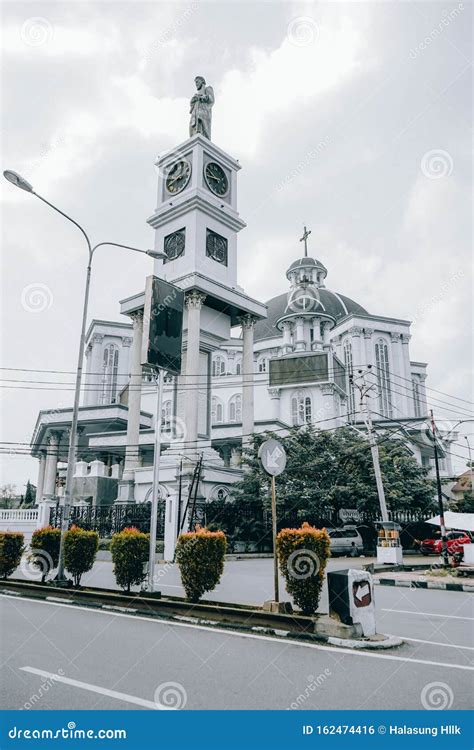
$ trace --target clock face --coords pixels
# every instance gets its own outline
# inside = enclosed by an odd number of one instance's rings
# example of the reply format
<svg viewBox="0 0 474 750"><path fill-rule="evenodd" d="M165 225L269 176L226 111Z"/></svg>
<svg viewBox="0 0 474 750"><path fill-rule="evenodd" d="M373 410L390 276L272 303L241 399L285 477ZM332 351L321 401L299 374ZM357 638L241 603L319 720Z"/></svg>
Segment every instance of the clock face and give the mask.
<svg viewBox="0 0 474 750"><path fill-rule="evenodd" d="M184 228L164 237L164 251L167 257L166 263L167 262L174 260L184 254L185 246L185 230Z"/></svg>
<svg viewBox="0 0 474 750"><path fill-rule="evenodd" d="M182 191L187 185L191 176L191 165L187 160L183 159L174 163L168 170L166 178L166 187L169 193L176 194Z"/></svg>
<svg viewBox="0 0 474 750"><path fill-rule="evenodd" d="M207 185L212 192L221 197L224 197L229 192L229 183L226 174L220 165L215 162L208 162L205 166L204 171L204 175Z"/></svg>
<svg viewBox="0 0 474 750"><path fill-rule="evenodd" d="M227 259L228 255L227 250L227 239L209 229L208 228L206 238L206 255L216 261L225 265L227 265Z"/></svg>

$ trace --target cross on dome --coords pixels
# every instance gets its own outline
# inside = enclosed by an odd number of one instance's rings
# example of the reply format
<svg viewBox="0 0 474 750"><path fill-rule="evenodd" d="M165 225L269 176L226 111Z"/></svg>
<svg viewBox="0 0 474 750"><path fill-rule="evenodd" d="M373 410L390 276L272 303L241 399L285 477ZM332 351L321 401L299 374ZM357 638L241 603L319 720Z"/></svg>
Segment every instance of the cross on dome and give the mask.
<svg viewBox="0 0 474 750"><path fill-rule="evenodd" d="M303 235L300 239L299 241L304 243L304 249L305 247L304 253L304 257L308 257L307 242L307 240L310 234L311 234L311 230L307 230L307 226L304 226L304 230Z"/></svg>

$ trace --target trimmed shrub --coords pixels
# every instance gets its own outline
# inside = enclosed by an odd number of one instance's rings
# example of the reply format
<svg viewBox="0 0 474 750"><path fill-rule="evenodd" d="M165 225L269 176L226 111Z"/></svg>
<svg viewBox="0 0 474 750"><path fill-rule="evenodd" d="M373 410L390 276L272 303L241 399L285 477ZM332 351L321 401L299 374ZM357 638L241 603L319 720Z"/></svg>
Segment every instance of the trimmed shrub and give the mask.
<svg viewBox="0 0 474 750"><path fill-rule="evenodd" d="M57 567L59 560L61 530L50 526L46 526L34 531L30 545L31 551L28 556L31 563L42 572L42 582L44 582L51 570Z"/></svg>
<svg viewBox="0 0 474 750"><path fill-rule="evenodd" d="M115 534L112 538L110 548L114 565L114 572L117 584L129 592L132 585L138 585L146 578L146 570L144 564L148 561L149 555L149 534L145 534L134 527L129 527L120 532Z"/></svg>
<svg viewBox="0 0 474 750"><path fill-rule="evenodd" d="M72 575L75 587L79 586L82 575L93 567L94 562L99 543L99 534L95 531L87 531L78 527L73 525L69 531L65 534L64 555L64 564L67 571Z"/></svg>
<svg viewBox="0 0 474 750"><path fill-rule="evenodd" d="M277 537L277 551L280 569L281 573L286 581L286 590L293 598L295 603L305 615L310 615L316 612L322 587L327 560L330 554L330 539L326 529L317 529L305 522L299 529L282 529Z"/></svg>
<svg viewBox="0 0 474 750"><path fill-rule="evenodd" d="M176 560L179 565L182 583L188 600L192 602L197 602L205 592L213 590L220 580L224 566L224 558L227 546L227 541L224 532L198 528L195 532L184 533L179 536L176 549Z"/></svg>
<svg viewBox="0 0 474 750"><path fill-rule="evenodd" d="M20 563L24 547L24 534L17 532L0 532L0 575L4 580L13 573Z"/></svg>

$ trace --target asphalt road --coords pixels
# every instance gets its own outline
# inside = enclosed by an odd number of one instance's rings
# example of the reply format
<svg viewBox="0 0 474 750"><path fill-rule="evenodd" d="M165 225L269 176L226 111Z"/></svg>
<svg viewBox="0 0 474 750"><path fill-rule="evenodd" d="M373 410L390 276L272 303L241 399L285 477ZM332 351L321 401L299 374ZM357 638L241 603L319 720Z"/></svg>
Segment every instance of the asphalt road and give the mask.
<svg viewBox="0 0 474 750"><path fill-rule="evenodd" d="M0 692L2 707L13 709L147 709L173 706L189 709L420 709L438 701L457 710L471 708L474 681L473 598L465 593L379 587L376 592L379 631L399 634L409 639L401 648L380 652L357 652L317 644L295 643L260 635L232 633L183 623L171 623L48 602L35 602L16 597L0 596L2 682Z"/></svg>

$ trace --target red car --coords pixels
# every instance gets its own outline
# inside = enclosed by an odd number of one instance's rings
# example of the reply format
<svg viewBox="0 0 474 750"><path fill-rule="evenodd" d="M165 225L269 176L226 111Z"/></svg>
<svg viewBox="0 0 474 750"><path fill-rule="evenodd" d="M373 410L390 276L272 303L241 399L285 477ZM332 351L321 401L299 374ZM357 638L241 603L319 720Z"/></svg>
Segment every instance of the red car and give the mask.
<svg viewBox="0 0 474 750"><path fill-rule="evenodd" d="M458 552L462 552L462 545L472 543L471 535L467 532L459 531L449 531L447 534L447 546L449 554L454 554ZM440 536L440 531L435 538L429 538L422 541L420 547L421 552L426 555L433 554L439 555L442 551L442 540Z"/></svg>

